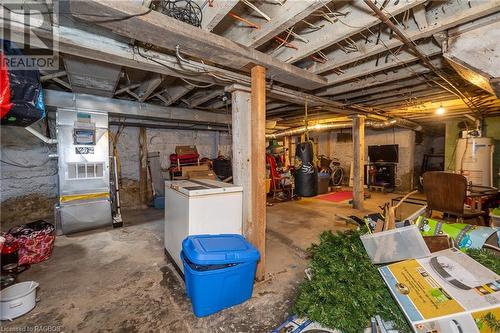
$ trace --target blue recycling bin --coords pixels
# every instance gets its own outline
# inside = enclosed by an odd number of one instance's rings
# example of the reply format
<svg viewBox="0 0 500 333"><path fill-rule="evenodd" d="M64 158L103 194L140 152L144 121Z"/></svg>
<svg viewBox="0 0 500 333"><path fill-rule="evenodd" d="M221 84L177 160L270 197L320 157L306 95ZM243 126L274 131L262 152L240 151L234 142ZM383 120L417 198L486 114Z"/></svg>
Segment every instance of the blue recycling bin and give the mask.
<svg viewBox="0 0 500 333"><path fill-rule="evenodd" d="M194 314L198 317L204 317L243 302L251 298L252 294L257 262L260 257L258 250L248 242L240 235L230 234L222 235L197 235L189 236L183 241L182 246L181 258L183 262L186 290L187 295L191 300Z"/></svg>

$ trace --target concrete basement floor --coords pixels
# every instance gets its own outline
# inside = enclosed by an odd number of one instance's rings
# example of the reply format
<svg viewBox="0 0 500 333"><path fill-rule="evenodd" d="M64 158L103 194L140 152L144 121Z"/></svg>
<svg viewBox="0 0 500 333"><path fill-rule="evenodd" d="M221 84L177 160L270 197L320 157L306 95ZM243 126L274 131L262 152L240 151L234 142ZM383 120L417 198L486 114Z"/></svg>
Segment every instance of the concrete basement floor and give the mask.
<svg viewBox="0 0 500 333"><path fill-rule="evenodd" d="M350 208L346 203L335 203L314 199L279 203L267 208L267 258L266 269L268 273L266 280L255 284L252 300L205 318L197 318L192 314L190 301L184 296L183 282L165 257L163 250L163 211L147 209L124 212L124 228L104 229L57 238L51 260L33 266L19 276L19 281L34 280L41 284L37 296L41 299L33 311L11 322L2 322L2 331L21 329L25 327L46 326L61 332L269 332L280 324L288 315L294 299L297 285L302 281L307 263L306 250L324 230L344 230L348 228L344 222L336 221L335 213L360 216L364 214ZM379 212L378 205L388 201L397 195L374 193L371 198L365 201L366 212Z"/></svg>

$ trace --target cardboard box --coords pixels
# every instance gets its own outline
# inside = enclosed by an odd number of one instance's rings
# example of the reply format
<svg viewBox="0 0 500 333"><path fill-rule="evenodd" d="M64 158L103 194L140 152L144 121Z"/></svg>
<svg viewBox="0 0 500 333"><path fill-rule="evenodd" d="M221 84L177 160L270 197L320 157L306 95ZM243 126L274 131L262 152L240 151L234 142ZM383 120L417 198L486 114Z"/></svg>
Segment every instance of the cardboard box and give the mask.
<svg viewBox="0 0 500 333"><path fill-rule="evenodd" d="M176 154L179 155L187 155L196 154L198 153L197 150L196 146L192 145L193 146L176 146L175 151Z"/></svg>
<svg viewBox="0 0 500 333"><path fill-rule="evenodd" d="M494 333L481 318L490 313L500 320L500 276L491 271L457 249L448 249L434 253L430 256L425 258L407 260L382 267L379 270L388 287L409 321L414 332L427 333Z"/></svg>
<svg viewBox="0 0 500 333"><path fill-rule="evenodd" d="M188 173L192 171L207 171L209 170L209 166L206 164L202 164L200 165L186 166L182 166L181 170L182 174L182 177L188 177Z"/></svg>
<svg viewBox="0 0 500 333"><path fill-rule="evenodd" d="M188 179L209 179L216 180L216 176L214 172L210 170L205 170L207 171L190 171L187 173L188 177Z"/></svg>

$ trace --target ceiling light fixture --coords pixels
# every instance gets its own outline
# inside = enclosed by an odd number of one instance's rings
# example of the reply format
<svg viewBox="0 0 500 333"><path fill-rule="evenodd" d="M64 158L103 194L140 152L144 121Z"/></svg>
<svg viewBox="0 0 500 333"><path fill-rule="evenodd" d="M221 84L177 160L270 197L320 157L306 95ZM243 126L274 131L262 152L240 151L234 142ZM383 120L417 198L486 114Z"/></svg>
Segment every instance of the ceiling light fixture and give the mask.
<svg viewBox="0 0 500 333"><path fill-rule="evenodd" d="M442 103L439 108L437 108L435 113L438 115L443 115L445 113L445 109L442 105Z"/></svg>

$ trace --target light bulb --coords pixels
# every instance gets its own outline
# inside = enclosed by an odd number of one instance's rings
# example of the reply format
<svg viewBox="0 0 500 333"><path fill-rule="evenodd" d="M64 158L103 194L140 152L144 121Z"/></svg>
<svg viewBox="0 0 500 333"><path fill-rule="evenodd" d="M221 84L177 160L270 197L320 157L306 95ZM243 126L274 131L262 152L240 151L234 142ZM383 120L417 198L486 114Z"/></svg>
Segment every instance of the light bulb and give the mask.
<svg viewBox="0 0 500 333"><path fill-rule="evenodd" d="M438 108L437 108L435 113L438 115L443 115L445 113L445 109L442 105Z"/></svg>

